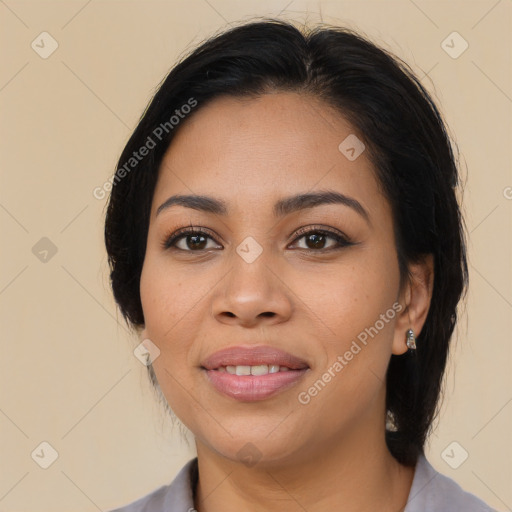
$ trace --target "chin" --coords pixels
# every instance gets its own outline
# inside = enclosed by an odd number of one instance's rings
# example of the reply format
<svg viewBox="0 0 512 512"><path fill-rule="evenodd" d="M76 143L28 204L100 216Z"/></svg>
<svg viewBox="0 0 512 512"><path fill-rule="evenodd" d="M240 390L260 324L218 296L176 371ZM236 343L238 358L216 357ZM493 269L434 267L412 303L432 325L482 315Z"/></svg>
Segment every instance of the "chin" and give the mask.
<svg viewBox="0 0 512 512"><path fill-rule="evenodd" d="M207 449L214 451L224 458L232 462L245 465L247 467L253 467L257 465L259 468L268 467L282 466L297 460L299 454L303 451L298 443L298 436L289 434L279 435L276 433L267 434L275 427L275 423L272 428L264 428L265 432L260 435L254 432L254 425L252 430L246 430L250 435L243 435L244 430L237 430L239 434L232 437L224 431L220 438L211 438L211 434L207 438L196 436L196 440L201 439L200 444L206 446ZM291 439L295 440L293 445L289 444ZM198 453L201 451L202 447L198 447Z"/></svg>

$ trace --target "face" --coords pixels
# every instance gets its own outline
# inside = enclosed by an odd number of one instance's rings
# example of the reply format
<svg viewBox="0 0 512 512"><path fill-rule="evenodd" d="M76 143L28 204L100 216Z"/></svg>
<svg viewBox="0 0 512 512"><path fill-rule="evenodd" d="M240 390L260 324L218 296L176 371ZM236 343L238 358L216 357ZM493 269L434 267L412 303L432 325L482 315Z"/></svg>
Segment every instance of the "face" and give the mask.
<svg viewBox="0 0 512 512"><path fill-rule="evenodd" d="M161 350L152 365L170 407L195 436L199 446L236 461L247 454L267 462L294 460L329 448L335 440L354 438L355 433L384 428L385 373L392 353L403 353L406 349L402 323L404 299L400 281L390 205L380 191L366 150L354 159L360 149L355 129L338 113L315 98L293 93L274 93L254 99L219 98L197 111L179 129L163 160L154 194L141 283L141 297L145 321L144 335ZM324 200L286 201L293 196L331 192L331 203ZM175 195L199 195L210 199L206 202L168 200Z"/></svg>

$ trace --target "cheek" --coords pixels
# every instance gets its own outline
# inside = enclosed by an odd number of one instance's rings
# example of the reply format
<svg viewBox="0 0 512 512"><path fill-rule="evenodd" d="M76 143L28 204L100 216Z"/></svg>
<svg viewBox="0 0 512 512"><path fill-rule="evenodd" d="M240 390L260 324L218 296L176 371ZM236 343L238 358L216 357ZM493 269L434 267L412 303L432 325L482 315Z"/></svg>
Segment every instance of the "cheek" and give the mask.
<svg viewBox="0 0 512 512"><path fill-rule="evenodd" d="M328 269L320 266L307 274L307 279L299 272L294 276L289 277L293 283L293 291L301 300L308 307L317 315L319 322L323 322L332 329L331 335L343 334L345 340L347 334L355 335L363 329L374 324L376 320L392 306L398 295L399 280L398 265L395 259L391 256L387 258L374 253L361 251L353 256L350 263L345 262Z"/></svg>
<svg viewBox="0 0 512 512"><path fill-rule="evenodd" d="M145 261L141 276L140 287L141 300L145 322L145 336L151 340L160 350L160 356L152 363L160 383L173 379L188 363L188 359L194 335L194 309L200 299L198 290L185 280L182 274L170 270L149 257Z"/></svg>
<svg viewBox="0 0 512 512"><path fill-rule="evenodd" d="M172 268L164 258L156 257L149 254L146 258L141 274L140 287L140 293L146 328L150 332L156 337L161 337L166 333L172 336L172 332L181 319L191 312L205 293L201 284L191 280L185 273L176 268Z"/></svg>
<svg viewBox="0 0 512 512"><path fill-rule="evenodd" d="M339 278L331 280L319 290L313 292L309 289L309 302L305 301L318 315L320 321L330 327L330 336L322 340L322 347L325 351L325 357L315 369L307 385L299 390L305 413L304 422L311 428L321 429L324 433L335 433L341 424L374 411L377 403L381 399L391 353L396 312L395 303L398 280L393 271L381 272L370 266L358 265L337 274ZM320 424L313 418L326 418Z"/></svg>
<svg viewBox="0 0 512 512"><path fill-rule="evenodd" d="M184 389L189 389L191 348L193 348L194 330L197 326L197 320L194 316L194 309L200 298L199 291L184 278L183 273L176 272L149 255L145 261L141 276L140 287L140 292L145 322L145 335L160 349L160 354L153 362L153 368L162 391L170 407L186 425L189 414L190 396Z"/></svg>
<svg viewBox="0 0 512 512"><path fill-rule="evenodd" d="M348 390L351 393L356 392L359 385L364 385L365 379L370 375L374 381L384 379L392 348L395 320L399 306L397 302L399 283L398 265L393 253L386 259L381 253L359 253L353 264L341 266L333 271L331 276L322 276L319 286L302 285L306 304L315 314L320 328L323 324L329 327L329 336L322 339L327 361L317 368L319 376L329 368L336 376L332 391L336 389L339 382L344 381L342 393ZM343 371L336 372L332 368L340 355L343 359Z"/></svg>

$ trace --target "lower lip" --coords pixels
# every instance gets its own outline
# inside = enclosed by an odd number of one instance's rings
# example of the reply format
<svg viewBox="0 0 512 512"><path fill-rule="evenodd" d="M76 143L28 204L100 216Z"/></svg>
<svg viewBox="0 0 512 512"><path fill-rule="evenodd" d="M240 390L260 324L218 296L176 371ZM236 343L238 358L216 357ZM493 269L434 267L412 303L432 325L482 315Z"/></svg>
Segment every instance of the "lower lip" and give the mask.
<svg viewBox="0 0 512 512"><path fill-rule="evenodd" d="M210 383L220 392L230 397L240 401L256 401L266 399L296 384L303 376L308 368L298 370L291 370L283 372L269 373L265 375L257 376L240 376L214 370L205 370L207 376Z"/></svg>

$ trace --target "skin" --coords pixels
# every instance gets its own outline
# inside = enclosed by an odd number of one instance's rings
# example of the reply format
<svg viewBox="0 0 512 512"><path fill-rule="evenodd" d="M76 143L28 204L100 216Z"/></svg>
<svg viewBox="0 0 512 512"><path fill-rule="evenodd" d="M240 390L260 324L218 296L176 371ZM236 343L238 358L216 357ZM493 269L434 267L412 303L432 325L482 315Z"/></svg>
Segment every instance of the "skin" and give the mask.
<svg viewBox="0 0 512 512"><path fill-rule="evenodd" d="M337 147L350 133L364 139L339 113L312 96L281 92L248 99L218 98L195 112L182 124L164 158L153 200L146 253L140 284L145 323L142 337L150 339L162 352L152 364L163 392L172 410L195 435L199 465L199 478L195 507L200 512L225 511L317 511L334 510L399 512L405 507L415 470L397 463L385 445L385 374L391 355L406 352L406 329L411 328L419 335L430 305L433 275L431 258L410 266L412 276L401 288L390 205L379 189L367 152L350 162ZM258 402L240 402L223 395L210 385L200 365L205 358L220 349L241 344L266 344L282 349L307 361L310 368L298 384L272 397ZM298 394L309 389L336 360L350 348L352 341L398 301L403 309L305 406L298 401ZM368 213L368 221L353 209L341 204L320 205L274 219L271 209L276 201L293 194L331 189L356 199ZM223 199L229 207L228 215L222 216L175 205L156 214L157 208L172 194L201 194ZM209 230L208 246L198 252L189 236L176 243L181 250L161 247L169 234L189 225ZM338 244L329 236L320 248L296 230L319 227L344 233L356 244L332 250ZM262 246L262 254L249 264L235 250L250 235ZM256 448L255 465L246 465L237 452L250 442Z"/></svg>

